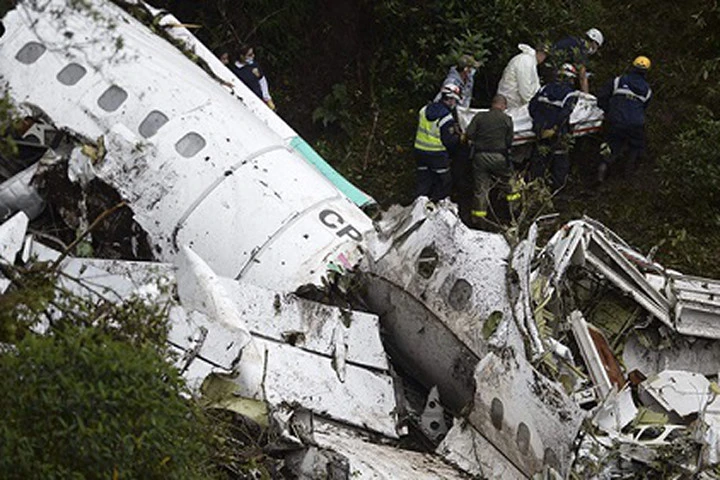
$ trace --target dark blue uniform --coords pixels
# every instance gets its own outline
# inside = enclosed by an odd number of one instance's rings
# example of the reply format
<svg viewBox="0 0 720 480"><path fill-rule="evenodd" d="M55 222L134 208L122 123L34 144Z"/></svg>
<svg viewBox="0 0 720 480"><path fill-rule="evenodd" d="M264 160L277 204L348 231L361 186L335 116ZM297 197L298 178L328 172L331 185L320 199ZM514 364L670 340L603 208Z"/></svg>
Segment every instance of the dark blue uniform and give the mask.
<svg viewBox="0 0 720 480"><path fill-rule="evenodd" d="M230 70L249 88L260 98L263 99L262 90L259 81L263 76L256 64L251 63L242 65L234 64L229 65Z"/></svg>
<svg viewBox="0 0 720 480"><path fill-rule="evenodd" d="M530 101L529 112L533 120L533 129L538 138L536 151L530 166L530 172L531 178L537 178L544 177L549 167L551 175L550 184L553 189L561 188L565 183L570 170L566 138L569 133L569 119L578 99L578 91L574 89L570 81L558 80L543 86Z"/></svg>
<svg viewBox="0 0 720 480"><path fill-rule="evenodd" d="M452 183L450 168L450 154L454 152L459 143L459 134L450 108L441 101L428 104L425 108L424 116L427 122L436 124L439 129L440 142L442 146L438 148L421 148L416 138L415 150L417 173L416 196L428 196L433 202L450 196Z"/></svg>
<svg viewBox="0 0 720 480"><path fill-rule="evenodd" d="M645 134L644 130L645 118L645 112L652 95L652 91L645 77L645 69L633 68L629 73L615 78L606 84L601 91L599 97L599 104L606 114L607 126L607 139L612 153L605 163L612 164L617 160L625 148L628 147L628 166L633 167L637 158L645 150Z"/></svg>
<svg viewBox="0 0 720 480"><path fill-rule="evenodd" d="M558 67L564 63L571 63L577 67L587 65L589 53L587 41L581 38L570 36L557 42L551 47L550 56L552 63Z"/></svg>

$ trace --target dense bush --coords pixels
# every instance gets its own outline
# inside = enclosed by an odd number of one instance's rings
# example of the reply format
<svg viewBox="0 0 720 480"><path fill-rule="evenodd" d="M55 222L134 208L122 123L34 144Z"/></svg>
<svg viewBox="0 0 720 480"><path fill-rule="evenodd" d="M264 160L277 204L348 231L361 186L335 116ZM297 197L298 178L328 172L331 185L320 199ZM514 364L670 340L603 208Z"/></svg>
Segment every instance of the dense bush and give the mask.
<svg viewBox="0 0 720 480"><path fill-rule="evenodd" d="M715 119L708 110L702 109L696 118L677 136L668 149L667 153L660 158L659 164L662 180L663 204L671 216L684 225L716 228L720 226L720 212L717 208L720 204L720 120Z"/></svg>
<svg viewBox="0 0 720 480"><path fill-rule="evenodd" d="M208 478L207 464L209 440L199 411L192 402L182 398L183 383L177 371L169 365L155 349L148 346L134 346L114 339L98 330L72 327L46 336L27 335L14 352L0 355L0 387L3 393L0 397L0 477L23 479L37 478L176 479Z"/></svg>

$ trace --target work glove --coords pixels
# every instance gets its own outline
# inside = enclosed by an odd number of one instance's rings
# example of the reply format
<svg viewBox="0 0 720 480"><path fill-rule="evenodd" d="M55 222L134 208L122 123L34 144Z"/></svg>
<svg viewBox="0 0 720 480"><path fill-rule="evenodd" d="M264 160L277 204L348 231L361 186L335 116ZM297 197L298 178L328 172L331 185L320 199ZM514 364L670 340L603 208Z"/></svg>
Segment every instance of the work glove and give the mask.
<svg viewBox="0 0 720 480"><path fill-rule="evenodd" d="M540 135L541 139L547 139L552 137L556 134L557 130L556 127L554 127L550 129L545 129L541 130Z"/></svg>
<svg viewBox="0 0 720 480"><path fill-rule="evenodd" d="M267 106L272 110L275 111L276 109L276 107L272 99L268 99L266 102Z"/></svg>

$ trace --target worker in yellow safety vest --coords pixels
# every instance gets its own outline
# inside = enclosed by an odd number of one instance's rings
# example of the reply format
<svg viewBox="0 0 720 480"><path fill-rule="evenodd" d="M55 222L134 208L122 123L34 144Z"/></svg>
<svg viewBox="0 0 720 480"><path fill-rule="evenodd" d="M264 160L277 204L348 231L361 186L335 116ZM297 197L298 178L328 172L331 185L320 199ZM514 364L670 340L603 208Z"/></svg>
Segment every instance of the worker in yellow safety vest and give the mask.
<svg viewBox="0 0 720 480"><path fill-rule="evenodd" d="M451 112L461 99L460 89L457 85L449 84L442 87L440 100L429 104L420 109L418 125L414 147L416 159L416 196L425 196L434 202L450 196L452 182L450 168L450 154L458 145L460 141L460 131Z"/></svg>

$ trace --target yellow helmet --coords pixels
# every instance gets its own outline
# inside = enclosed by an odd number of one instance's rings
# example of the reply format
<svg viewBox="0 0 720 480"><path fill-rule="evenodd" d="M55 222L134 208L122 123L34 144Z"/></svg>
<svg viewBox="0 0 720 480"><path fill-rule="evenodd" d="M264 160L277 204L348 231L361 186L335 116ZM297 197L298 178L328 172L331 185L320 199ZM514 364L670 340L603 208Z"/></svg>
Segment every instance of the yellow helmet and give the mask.
<svg viewBox="0 0 720 480"><path fill-rule="evenodd" d="M644 56L639 56L634 59L634 60L632 64L634 67L649 70L651 66L651 62L649 58Z"/></svg>

